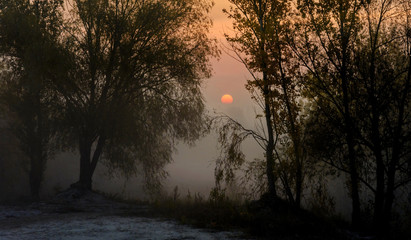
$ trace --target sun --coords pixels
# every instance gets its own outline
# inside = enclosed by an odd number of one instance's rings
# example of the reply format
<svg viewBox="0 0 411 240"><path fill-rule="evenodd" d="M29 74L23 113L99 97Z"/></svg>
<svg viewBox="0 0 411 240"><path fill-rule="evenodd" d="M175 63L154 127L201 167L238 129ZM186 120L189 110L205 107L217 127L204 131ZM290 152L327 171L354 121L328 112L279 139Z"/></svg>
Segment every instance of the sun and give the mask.
<svg viewBox="0 0 411 240"><path fill-rule="evenodd" d="M221 97L221 102L225 104L231 104L233 102L233 98L230 94L226 94Z"/></svg>

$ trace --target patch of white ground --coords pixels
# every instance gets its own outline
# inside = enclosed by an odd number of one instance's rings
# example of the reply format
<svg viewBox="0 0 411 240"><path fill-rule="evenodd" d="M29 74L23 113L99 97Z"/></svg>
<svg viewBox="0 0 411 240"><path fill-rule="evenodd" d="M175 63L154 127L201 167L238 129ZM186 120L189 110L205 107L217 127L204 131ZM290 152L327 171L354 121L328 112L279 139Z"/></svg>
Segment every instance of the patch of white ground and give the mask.
<svg viewBox="0 0 411 240"><path fill-rule="evenodd" d="M171 240L176 239L198 239L202 240L223 239L239 239L239 232L214 232L203 229L199 229L184 225L180 225L174 221L139 217L94 214L86 213L62 214L49 215L45 217L41 215L35 216L39 212L34 212L10 211L14 214L18 213L19 217L15 215L9 219L14 224L5 224L0 227L0 240L30 240L34 239L53 240L90 240L94 239L105 240L110 240L114 239L118 240L157 239ZM24 221L17 221L20 216L25 216L22 218L30 217Z"/></svg>
<svg viewBox="0 0 411 240"><path fill-rule="evenodd" d="M155 239L164 240L187 239L211 240L240 239L241 232L218 232L195 228L185 225L181 225L174 221L155 218L149 218L143 214L148 212L148 206L142 206L125 204L106 199L105 197L94 192L81 190L75 188L71 188L59 194L51 201L32 204L28 206L0 206L0 240L92 240L96 239L101 240L141 240Z"/></svg>
<svg viewBox="0 0 411 240"><path fill-rule="evenodd" d="M20 218L24 217L37 216L42 214L43 213L39 210L35 209L27 209L22 207L0 206L0 221L3 220L11 218Z"/></svg>

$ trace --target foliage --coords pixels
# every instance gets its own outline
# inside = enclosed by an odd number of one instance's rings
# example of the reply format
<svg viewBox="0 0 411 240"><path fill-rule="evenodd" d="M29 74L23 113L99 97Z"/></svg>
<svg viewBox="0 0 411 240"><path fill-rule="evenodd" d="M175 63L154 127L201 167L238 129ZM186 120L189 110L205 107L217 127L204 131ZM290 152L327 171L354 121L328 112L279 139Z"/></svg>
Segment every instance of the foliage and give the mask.
<svg viewBox="0 0 411 240"><path fill-rule="evenodd" d="M171 217L179 221L184 224L189 224L198 227L205 227L220 230L241 230L246 234L255 237L282 239L298 238L311 239L346 239L344 235L332 221L327 218L323 218L315 216L305 211L297 209L286 202L280 200L275 204L267 202L266 195L261 200L243 203L231 200L226 197L221 197L205 199L198 194L194 194L194 198L189 191L186 196L175 199L175 190L170 195L166 195L150 203L153 208L153 214L161 216Z"/></svg>
<svg viewBox="0 0 411 240"><path fill-rule="evenodd" d="M180 140L191 143L202 135L204 120L204 104L200 88L202 79L210 76L208 61L210 56L217 54L213 46L213 41L207 38L206 34L211 23L206 14L212 5L208 2L200 1L171 1L75 1L70 16L72 23L68 33L73 38L69 40L70 50L74 60L71 76L78 76L67 82L59 83L58 88L64 98L72 133L80 144L80 154L85 167L84 178L79 180L87 186L98 160L102 156L109 167L121 170L127 176L137 173L137 167L142 166L148 186L155 188L159 186L160 180L167 175L162 169L165 164L171 162L171 154L176 141ZM95 150L91 155L91 148L95 144Z"/></svg>
<svg viewBox="0 0 411 240"><path fill-rule="evenodd" d="M102 158L112 173L120 172L127 177L143 171L148 189L158 189L167 174L162 168L169 162L175 145L180 141L190 144L203 135L206 129L204 100L201 92L202 80L211 76L210 58L218 55L214 40L206 36L212 23L207 14L213 5L211 1L190 0L144 1L118 0L108 1L103 0L29 1L2 1L0 7L2 20L0 36L1 40L2 60L9 71L1 86L6 105L16 116L16 129L25 130L20 138L29 155L35 150L42 156L41 169L50 150L48 143L56 142L63 148L79 149L80 157L80 176L77 186L91 189L93 173ZM58 131L59 139L53 138ZM35 149L36 144L43 145Z"/></svg>
<svg viewBox="0 0 411 240"><path fill-rule="evenodd" d="M246 132L239 123L232 119L227 116L222 116L214 119L213 123L217 130L218 134L218 139L220 151L220 155L216 162L215 171L214 173L216 185L214 190L216 194L212 194L216 196L220 193L218 192L223 190L223 184L229 185L235 180L236 174L235 174L241 167L245 160L245 156L241 150L241 143L253 132Z"/></svg>
<svg viewBox="0 0 411 240"><path fill-rule="evenodd" d="M58 11L61 10L62 1L17 1L3 1L0 5L0 16L2 24L0 26L0 43L1 61L3 66L0 87L0 98L2 106L7 115L6 119L9 123L15 135L18 139L21 150L28 156L29 160L28 166L30 178L31 193L33 197L38 198L46 162L54 152L53 139L56 135L55 121L58 117L57 108L58 97L52 89L51 82L60 75L60 71L64 71L64 66L55 62L63 63L59 54L60 50L57 43L57 39L62 31L58 27L61 22L61 16Z"/></svg>
<svg viewBox="0 0 411 240"><path fill-rule="evenodd" d="M245 194L246 199L250 199L251 200L260 198L263 194L267 192L268 187L267 184L267 180L265 175L265 171L264 160L258 159L253 159L255 161L247 162L245 167L243 171L245 175L241 179L241 186L243 186L243 191Z"/></svg>
<svg viewBox="0 0 411 240"><path fill-rule="evenodd" d="M403 114L408 111L409 93L408 81L409 71L409 54L407 34L407 19L409 8L405 8L402 1L380 1L363 2L351 1L339 1L340 8L333 10L336 6L332 4L306 2L301 5L302 17L305 21L304 30L293 44L300 57L300 61L307 69L306 81L307 89L306 95L315 103L311 116L311 129L306 129L311 138L311 152L321 160L339 171L350 174L350 185L348 189L352 197L358 224L359 214L359 192L370 193L374 196L373 204L374 229L380 233L386 231L389 222L395 189L410 179L405 180L403 168L398 166L406 164L408 152L402 147L408 145L408 123Z"/></svg>
<svg viewBox="0 0 411 240"><path fill-rule="evenodd" d="M230 129L232 134L241 136L237 142L235 138L229 137L225 140L219 139L220 145L227 145L226 141L231 140L231 145L240 145L245 138L251 136L262 148L265 154L265 167L264 172L267 177L268 191L274 194L281 194L294 204L300 206L303 190L304 174L304 145L302 139L302 126L304 118L302 114L301 90L299 65L289 44L289 38L294 12L290 3L286 1L268 1L232 0L232 7L228 10L224 10L228 17L232 19L235 32L232 36L226 34L226 38L235 55L244 65L248 70L252 78L245 87L250 93L252 98L261 109L264 115L257 115L257 120L259 125L257 130L244 129L241 124L232 119L225 122L227 127L218 128L218 132L228 135ZM246 177L261 176L260 173L254 173L246 168ZM239 150L239 147L226 148L227 153L220 154L223 158L230 154L229 150ZM238 163L231 161L234 169L238 169ZM265 185L261 185L261 191Z"/></svg>
<svg viewBox="0 0 411 240"><path fill-rule="evenodd" d="M298 206L304 185L309 188L323 208L333 205L333 200L327 196L326 178L335 177L339 178L346 177L348 194L352 199L352 224L357 227L365 222L364 203L367 199L360 199L361 195L372 195L374 230L382 234L388 227L396 194L410 182L409 167L409 131L411 58L410 51L410 4L404 1L388 0L357 1L353 0L333 1L298 1L293 4L286 1L272 1L232 0L233 6L224 12L234 21L234 35L226 37L237 59L242 62L249 71L252 78L245 87L263 111L263 115L256 115L261 125L257 131L246 129L233 119L222 117L225 121L218 129L220 136L219 141L223 150L217 163L216 178L220 181L225 177L233 180L235 171L246 170L242 185L249 186L255 191L260 191L268 183L268 191L273 192L270 184L275 183L278 194ZM241 143L251 135L263 149L266 159L261 161L246 162L241 152ZM267 177L266 182L260 180L264 173ZM256 186L252 179L259 180ZM247 163L245 169L239 168Z"/></svg>
<svg viewBox="0 0 411 240"><path fill-rule="evenodd" d="M225 197L212 197L212 193L208 200L199 193L192 194L189 190L185 196L180 197L180 192L178 192L178 187L176 186L170 195L164 194L153 201L149 204L153 207L154 214L158 214L169 217L172 217L178 220L184 224L190 224L199 227L216 228L214 229L224 230L232 227L245 226L243 221L247 213L243 205L242 207L239 202L232 201Z"/></svg>

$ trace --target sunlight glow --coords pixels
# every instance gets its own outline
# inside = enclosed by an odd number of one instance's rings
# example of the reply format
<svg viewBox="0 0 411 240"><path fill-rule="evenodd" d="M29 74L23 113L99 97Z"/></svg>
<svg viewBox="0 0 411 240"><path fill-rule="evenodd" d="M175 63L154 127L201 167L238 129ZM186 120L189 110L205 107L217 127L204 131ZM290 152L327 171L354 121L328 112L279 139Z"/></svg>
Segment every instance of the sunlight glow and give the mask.
<svg viewBox="0 0 411 240"><path fill-rule="evenodd" d="M233 97L231 95L227 94L226 94L222 96L221 101L222 103L227 104L231 104L233 101Z"/></svg>

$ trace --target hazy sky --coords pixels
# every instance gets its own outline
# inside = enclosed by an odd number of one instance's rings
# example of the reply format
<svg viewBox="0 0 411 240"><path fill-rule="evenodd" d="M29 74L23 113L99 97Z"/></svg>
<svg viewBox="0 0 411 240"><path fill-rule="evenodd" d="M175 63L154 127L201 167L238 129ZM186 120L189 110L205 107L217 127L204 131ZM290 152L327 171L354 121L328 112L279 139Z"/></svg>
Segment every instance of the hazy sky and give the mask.
<svg viewBox="0 0 411 240"><path fill-rule="evenodd" d="M214 75L204 81L204 87L203 91L207 108L210 113L218 112L227 114L248 127L252 127L254 119L254 105L244 86L249 75L244 66L223 52L219 61L215 58L212 62ZM215 161L218 155L217 140L217 135L213 133L198 141L194 147L189 147L183 144L177 145L177 152L173 155L174 162L168 165L166 169L169 173L169 177L164 184L169 191L177 185L184 196L187 192L188 187L192 193L200 192L207 198L210 190L214 185L214 171ZM55 193L66 188L72 183L78 180L79 167L77 153L64 153L59 155L49 163L45 173L45 179L53 179L44 183L43 187L45 195ZM117 194L125 193L131 197L142 198L142 181L140 177L130 179L125 183L125 179L120 177L113 179L107 178L107 172L103 164L99 164L93 178L93 185L95 189ZM215 25L211 30L210 36L218 39L220 45L224 45L224 33L230 33L231 24L221 9L229 7L228 0L214 0L216 4L211 13ZM250 159L261 157L262 151L255 145L247 143L243 150ZM233 96L233 104L223 104L220 100L225 93ZM18 188L23 193L29 189Z"/></svg>
<svg viewBox="0 0 411 240"><path fill-rule="evenodd" d="M215 111L224 113L236 119L240 122L247 126L252 127L254 118L254 105L249 95L244 86L249 75L247 71L242 64L238 62L223 51L219 61L213 59L213 75L211 79L206 80L205 84L204 93L207 106L210 112ZM185 195L187 187L192 192L201 192L207 195L214 182L214 161L218 155L216 139L216 134L211 134L197 142L195 147L190 147L183 145L178 145L178 153L175 154L174 161L167 169L169 172L170 176L166 183L171 189L177 184ZM223 8L228 8L229 4L228 0L215 0L216 4L211 13L214 21L214 26L210 34L218 39L220 46L225 44L223 33L230 33L231 23L222 11ZM255 144L247 144L243 149L251 159L262 155L261 151ZM234 100L232 104L224 104L219 101L224 94L228 94L232 95Z"/></svg>

